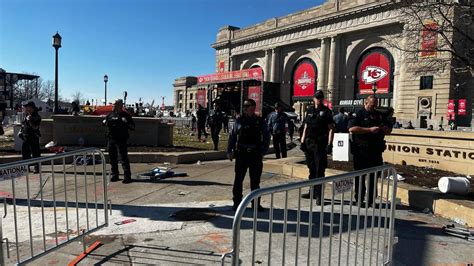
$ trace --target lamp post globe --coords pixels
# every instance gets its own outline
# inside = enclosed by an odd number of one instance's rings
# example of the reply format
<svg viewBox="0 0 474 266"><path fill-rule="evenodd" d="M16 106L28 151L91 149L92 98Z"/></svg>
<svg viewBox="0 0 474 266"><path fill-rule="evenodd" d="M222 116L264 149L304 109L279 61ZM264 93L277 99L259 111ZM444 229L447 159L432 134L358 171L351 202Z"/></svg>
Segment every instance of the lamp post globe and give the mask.
<svg viewBox="0 0 474 266"><path fill-rule="evenodd" d="M105 93L104 97L105 95L104 100L104 105L107 105L107 89L108 75L104 75L104 89Z"/></svg>
<svg viewBox="0 0 474 266"><path fill-rule="evenodd" d="M59 110L58 93L58 51L61 46L62 48L61 41L62 43L62 38L58 32L53 36L52 43L52 45L55 49L55 92L54 109L54 113L57 114Z"/></svg>

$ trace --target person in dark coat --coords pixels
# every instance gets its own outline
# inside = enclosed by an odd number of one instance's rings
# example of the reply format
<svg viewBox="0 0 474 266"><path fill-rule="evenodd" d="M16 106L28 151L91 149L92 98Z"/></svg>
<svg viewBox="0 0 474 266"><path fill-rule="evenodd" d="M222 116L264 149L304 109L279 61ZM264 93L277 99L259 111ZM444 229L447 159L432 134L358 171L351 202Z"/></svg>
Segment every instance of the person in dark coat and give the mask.
<svg viewBox="0 0 474 266"><path fill-rule="evenodd" d="M107 139L108 137L108 149L110 160L112 177L110 181L114 182L119 181L118 154L120 154L121 161L124 173L124 178L123 183L131 183L131 171L128 157L127 142L129 138L129 130L135 130L135 125L133 119L127 112L123 110L123 101L120 99L116 99L113 105L113 112L108 114L103 122L103 125L107 126L108 130Z"/></svg>
<svg viewBox="0 0 474 266"><path fill-rule="evenodd" d="M353 139L351 151L354 159L354 170L360 170L383 165L383 159L382 154L385 149L385 136L391 133L392 129L392 124L381 112L376 109L377 105L377 99L372 95L365 98L364 109L358 111L354 119L349 122L349 132L352 133ZM356 177L355 181L355 201L358 206L365 207L364 201L366 194L366 179L364 175L362 178ZM373 193L377 182L377 176L370 174L368 182L368 194L367 203L369 207L373 205L377 192Z"/></svg>
<svg viewBox="0 0 474 266"><path fill-rule="evenodd" d="M218 103L214 103L214 109L210 111L209 115L208 116L207 124L209 125L211 132L211 136L214 146L214 150L216 151L218 150L219 136L220 132L222 128L222 124L224 119L223 114Z"/></svg>
<svg viewBox="0 0 474 266"><path fill-rule="evenodd" d="M267 125L264 119L255 114L256 102L252 99L248 99L244 101L243 109L243 114L237 118L229 136L227 152L227 156L230 161L236 158L235 169L235 176L233 188L233 211L237 209L243 197L242 193L243 189L243 182L248 169L250 178L250 188L253 190L260 188L260 180L263 168L263 157L269 149L270 136ZM254 206L252 200L252 207L260 211L264 210L260 204L260 200L258 200L258 206Z"/></svg>
<svg viewBox="0 0 474 266"><path fill-rule="evenodd" d="M270 114L268 118L268 127L273 139L273 145L275 150L276 158L278 159L287 157L286 137L286 133L287 129L286 126L288 123L288 116L283 112L283 108L280 103L275 103L275 111Z"/></svg>
<svg viewBox="0 0 474 266"><path fill-rule="evenodd" d="M22 149L22 156L23 160L40 157L40 148L39 139L41 135L40 130L41 117L38 113L38 110L34 102L30 101L24 105L25 117L22 122L22 126L20 131L18 137L23 140ZM35 173L39 172L39 166L35 164Z"/></svg>
<svg viewBox="0 0 474 266"><path fill-rule="evenodd" d="M201 138L202 135L204 135L206 139L208 137L208 133L206 131L206 124L208 113L206 109L201 105L199 103L198 108L198 109L196 113L197 119L198 141L203 141Z"/></svg>

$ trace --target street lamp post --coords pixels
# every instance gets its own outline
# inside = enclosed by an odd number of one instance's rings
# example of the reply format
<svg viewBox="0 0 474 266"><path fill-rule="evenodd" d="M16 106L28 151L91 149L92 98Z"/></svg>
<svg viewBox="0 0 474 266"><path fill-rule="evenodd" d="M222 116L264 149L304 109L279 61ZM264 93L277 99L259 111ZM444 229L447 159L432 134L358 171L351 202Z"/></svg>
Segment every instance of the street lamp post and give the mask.
<svg viewBox="0 0 474 266"><path fill-rule="evenodd" d="M107 103L107 88L108 76L106 75L104 75L104 81L105 87L104 89L105 91L104 104L106 107Z"/></svg>
<svg viewBox="0 0 474 266"><path fill-rule="evenodd" d="M55 94L54 109L54 113L57 114L59 110L58 95L58 51L61 46L61 42L62 38L59 34L58 31L53 37L53 46L55 49Z"/></svg>
<svg viewBox="0 0 474 266"><path fill-rule="evenodd" d="M376 97L377 85L375 81L372 86L373 96Z"/></svg>

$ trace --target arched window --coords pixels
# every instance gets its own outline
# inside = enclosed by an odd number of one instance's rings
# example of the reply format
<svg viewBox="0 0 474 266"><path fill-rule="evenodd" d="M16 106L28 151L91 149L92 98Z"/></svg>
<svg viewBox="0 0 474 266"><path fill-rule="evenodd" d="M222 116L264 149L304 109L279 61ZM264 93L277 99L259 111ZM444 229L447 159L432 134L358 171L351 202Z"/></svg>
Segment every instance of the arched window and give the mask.
<svg viewBox="0 0 474 266"><path fill-rule="evenodd" d="M292 77L292 92L293 100L308 100L312 98L316 90L317 72L317 68L315 63L311 59L307 58L303 58L297 62L293 70Z"/></svg>
<svg viewBox="0 0 474 266"><path fill-rule="evenodd" d="M392 55L384 48L372 48L365 51L361 56L356 67L355 94L356 98L362 98L369 94L374 94L374 90L377 95L383 96L386 98L391 98L393 93L394 63Z"/></svg>

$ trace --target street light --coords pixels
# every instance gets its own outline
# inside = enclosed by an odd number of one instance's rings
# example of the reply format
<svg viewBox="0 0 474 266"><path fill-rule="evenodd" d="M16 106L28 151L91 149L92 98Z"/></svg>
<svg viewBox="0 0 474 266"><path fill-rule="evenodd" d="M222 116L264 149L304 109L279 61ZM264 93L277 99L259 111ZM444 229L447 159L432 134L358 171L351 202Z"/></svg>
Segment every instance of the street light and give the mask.
<svg viewBox="0 0 474 266"><path fill-rule="evenodd" d="M376 96L377 86L376 82L374 82L372 86L373 96L375 97Z"/></svg>
<svg viewBox="0 0 474 266"><path fill-rule="evenodd" d="M59 110L58 95L58 51L61 46L62 37L60 36L58 32L53 36L53 44L52 44L55 49L55 94L54 109L54 113L57 114Z"/></svg>
<svg viewBox="0 0 474 266"><path fill-rule="evenodd" d="M107 88L108 76L106 75L104 75L105 92L105 101L104 105L107 105Z"/></svg>

